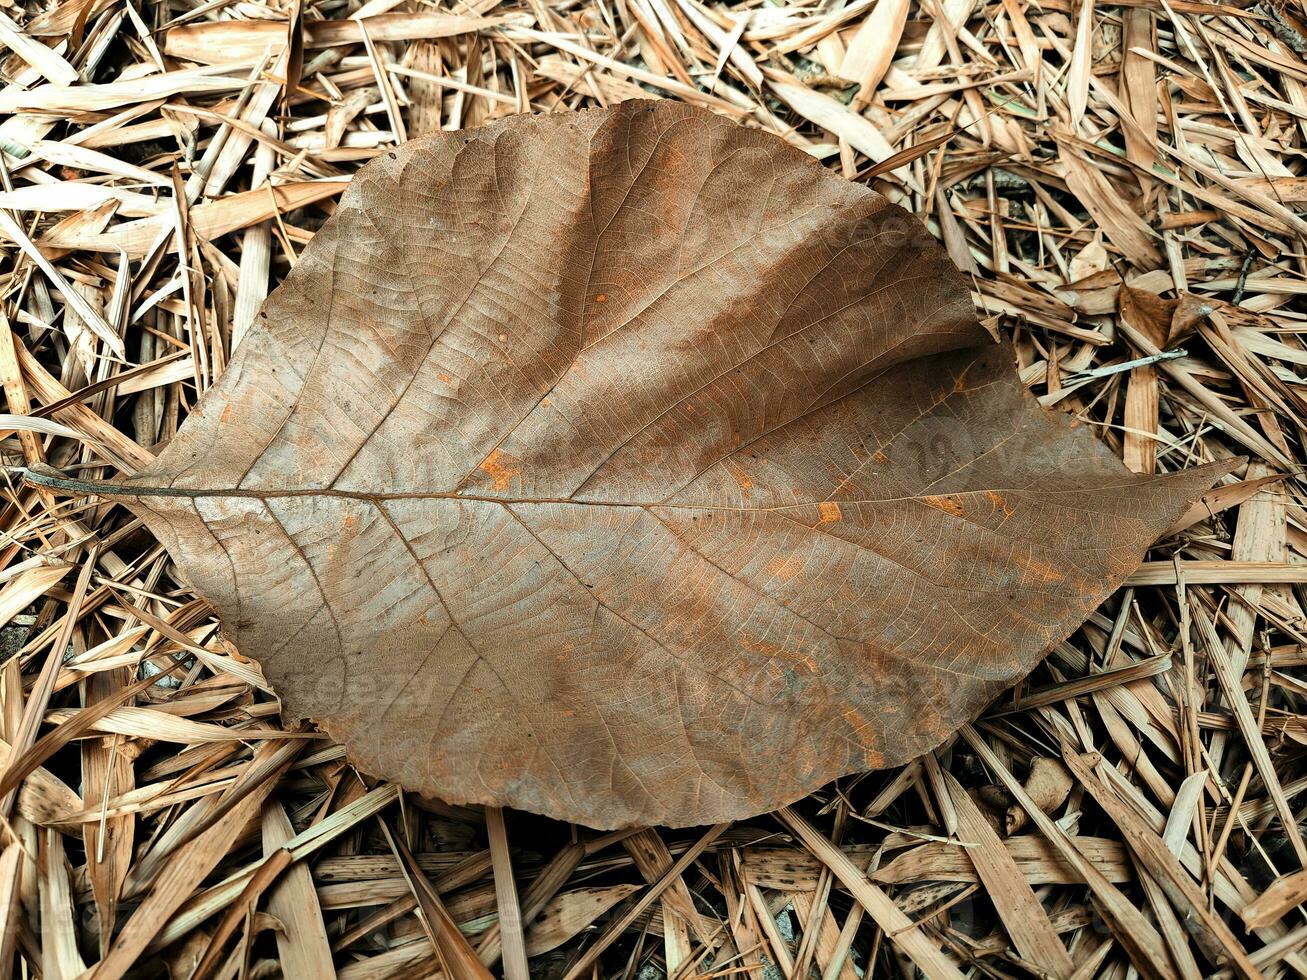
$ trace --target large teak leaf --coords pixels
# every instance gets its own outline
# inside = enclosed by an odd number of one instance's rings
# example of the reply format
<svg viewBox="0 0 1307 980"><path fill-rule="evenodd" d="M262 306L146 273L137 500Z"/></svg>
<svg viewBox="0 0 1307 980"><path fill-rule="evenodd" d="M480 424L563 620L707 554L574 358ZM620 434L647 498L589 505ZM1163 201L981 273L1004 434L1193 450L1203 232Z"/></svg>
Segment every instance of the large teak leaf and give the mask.
<svg viewBox="0 0 1307 980"><path fill-rule="evenodd" d="M754 814L795 799L840 773L904 762L937 744L1071 632L1136 565L1147 547L1216 476L1210 468L1162 478L1134 476L1087 431L1040 408L1015 377L1010 349L992 344L975 321L965 283L912 217L770 136L682 105L631 102L610 110L509 119L479 131L435 136L393 150L363 169L221 377L156 463L111 489L156 532L246 654L259 659L293 717L313 717L365 770L442 799L514 806L596 826L705 823Z"/></svg>

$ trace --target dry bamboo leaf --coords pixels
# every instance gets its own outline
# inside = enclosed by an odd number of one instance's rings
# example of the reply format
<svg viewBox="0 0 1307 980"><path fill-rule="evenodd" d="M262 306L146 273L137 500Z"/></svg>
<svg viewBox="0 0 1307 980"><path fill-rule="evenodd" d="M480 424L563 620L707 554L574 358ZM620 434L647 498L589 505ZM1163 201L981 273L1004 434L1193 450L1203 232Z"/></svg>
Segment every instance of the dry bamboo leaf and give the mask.
<svg viewBox="0 0 1307 980"><path fill-rule="evenodd" d="M1064 747L1064 758L1072 772L1123 833L1124 839L1142 866L1155 878L1175 909L1190 926L1194 941L1216 969L1227 968L1237 977L1261 977L1260 972L1252 965L1238 940L1220 917L1211 911L1201 890L1176 858L1144 821L1099 781L1092 771L1101 759L1095 754L1085 758Z"/></svg>
<svg viewBox="0 0 1307 980"><path fill-rule="evenodd" d="M543 913L548 904L576 870L585 856L585 848L574 841L560 849L521 896L523 924L529 926ZM478 955L482 962L492 967L498 960L501 952L500 928L497 922L482 934L478 948ZM450 875L446 875L441 880L447 882Z"/></svg>
<svg viewBox="0 0 1307 980"><path fill-rule="evenodd" d="M1125 408L1124 461L1133 472L1145 474L1155 472L1159 405L1159 393L1156 368L1150 364L1131 369L1129 374Z"/></svg>
<svg viewBox="0 0 1307 980"><path fill-rule="evenodd" d="M878 128L860 114L831 97L777 74L769 75L768 82L773 91L799 114L844 140L875 163L883 162L895 153Z"/></svg>
<svg viewBox="0 0 1307 980"><path fill-rule="evenodd" d="M859 28L843 58L839 73L841 77L861 85L857 98L864 104L870 100L891 62L900 40L905 25L909 7L907 0L877 0L877 5Z"/></svg>
<svg viewBox="0 0 1307 980"><path fill-rule="evenodd" d="M445 975L452 980L491 980L491 974L479 961L450 912L419 866L402 838L396 836L383 820L381 826L388 842L400 862L405 884L414 896L423 928Z"/></svg>
<svg viewBox="0 0 1307 980"><path fill-rule="evenodd" d="M13 976L13 959L20 928L19 921L22 916L20 900L20 881L22 872L23 846L17 839L0 850L0 975Z"/></svg>
<svg viewBox="0 0 1307 980"><path fill-rule="evenodd" d="M939 842L929 842L905 852L873 873L871 879L886 885L931 881L969 882L978 880L973 866L965 851L953 845ZM1072 865L1060 856L1054 847L1039 835L1020 835L1005 839L1004 844L1011 854L1023 876L1031 885L1078 883L1084 880ZM1133 879L1133 871L1120 843L1102 838L1075 837L1076 845L1082 857L1111 883L1123 883Z"/></svg>
<svg viewBox="0 0 1307 980"><path fill-rule="evenodd" d="M36 823L51 823L63 814L76 811L82 807L82 801L75 791L47 769L38 767L25 780L18 795L16 805L20 814ZM12 756L7 742L0 740L0 764L7 764Z"/></svg>
<svg viewBox="0 0 1307 980"><path fill-rule="evenodd" d="M943 774L947 791L956 809L959 823L959 838L969 844L967 852L1015 946L1023 957L1053 976L1068 976L1075 968L1070 956L1050 923L1046 912L1002 841L984 818L979 809L951 774Z"/></svg>
<svg viewBox="0 0 1307 980"><path fill-rule="evenodd" d="M135 817L130 814L110 818L107 813L108 796L132 791L135 782L131 748L125 750L120 739L83 739L81 749L84 782L82 790L87 799L97 802L104 816L81 826L86 854L96 856L87 869L99 919L100 954L107 952L109 940L115 930L122 889L132 862ZM87 678L85 703L94 703L111 695L131 682L130 671L120 669L97 674ZM140 631L128 631L128 638ZM75 800L79 809L82 801Z"/></svg>
<svg viewBox="0 0 1307 980"><path fill-rule="evenodd" d="M485 30L513 20L529 24L531 17L485 17L437 12L389 14L360 18L356 15L344 20L308 21L303 22L304 47L313 49L360 42L364 31L376 43L447 37ZM233 20L204 22L174 27L167 32L163 51L170 56L202 64L252 63L270 49L276 50L285 46L289 25L285 20Z"/></svg>
<svg viewBox="0 0 1307 980"><path fill-rule="evenodd" d="M529 980L530 974L527 962L528 952L524 936L524 921L510 855L506 824L502 808L488 807L485 812L487 837L492 860L496 898L496 904L505 980Z"/></svg>
<svg viewBox="0 0 1307 980"><path fill-rule="evenodd" d="M212 93L239 90L246 85L245 79L238 77L223 77L213 68L199 68L165 73L142 79L129 79L101 84L79 85L43 85L31 90L22 90L12 85L0 91L0 113L11 113L23 110L66 112L106 109L182 94Z"/></svg>
<svg viewBox="0 0 1307 980"><path fill-rule="evenodd" d="M1129 109L1134 125L1122 128L1128 157L1146 172L1156 161L1156 152L1153 146L1157 136L1156 112L1157 94L1156 67L1153 61L1136 52L1135 47L1153 53L1156 48L1156 32L1155 15L1147 8L1137 7L1123 11L1123 60L1120 80L1122 98ZM1146 186L1146 178L1141 178L1141 185Z"/></svg>
<svg viewBox="0 0 1307 980"><path fill-rule="evenodd" d="M901 763L936 745L1068 634L1136 567L1145 549L1219 474L1210 467L1167 477L1136 477L1086 431L1039 408L972 314L967 287L915 220L869 190L842 180L774 137L680 104L627 102L611 110L507 120L480 131L429 137L385 153L363 172L256 321L227 370L157 461L118 485L35 479L121 499L159 535L247 655L260 659L294 717L314 717L362 766L429 796L524 808L599 827L702 823L771 810L844 772Z"/></svg>
<svg viewBox="0 0 1307 980"><path fill-rule="evenodd" d="M1145 916L1080 853L1064 829L1042 812L991 748L982 741L971 726L964 726L962 735L1011 795L1028 810L1029 815L1040 831L1057 850L1062 858L1075 867L1093 892L1097 908L1116 939L1129 953L1132 965L1141 975L1157 980L1170 977L1170 962L1161 937Z"/></svg>
<svg viewBox="0 0 1307 980"><path fill-rule="evenodd" d="M903 953L907 956L928 976L942 980L959 980L963 975L946 953L936 948L933 939L903 912L886 893L874 884L833 844L790 808L784 806L776 815L829 869L873 919L892 939Z"/></svg>
<svg viewBox="0 0 1307 980"><path fill-rule="evenodd" d="M711 827L692 845L684 852L663 878L646 889L643 896L610 922L601 935L579 959L573 963L564 976L564 980L579 980L593 972L594 966L605 949L640 917L653 903L657 901L671 884L680 879L689 866L727 829L728 823L719 823Z"/></svg>
<svg viewBox="0 0 1307 980"><path fill-rule="evenodd" d="M190 213L191 229L200 239L209 240L269 219L277 214L308 205L340 193L347 185L343 181L325 180L289 184L244 192L196 206ZM170 213L119 224L109 231L93 235L82 232L65 236L54 230L40 242L42 247L74 247L85 250L127 254L130 258L138 258L147 254L160 235L175 225L175 213Z"/></svg>
<svg viewBox="0 0 1307 980"><path fill-rule="evenodd" d="M538 918L526 933L526 951L529 956L538 956L558 947L585 929L619 902L640 889L639 885L628 883L615 885L584 887L561 893L545 905Z"/></svg>
<svg viewBox="0 0 1307 980"><path fill-rule="evenodd" d="M701 939L709 934L700 924L700 917L694 906L693 899L684 881L676 881L670 886L667 895L661 903L661 915L665 954L670 969L674 971L691 955L688 922L694 922ZM621 843L646 881L652 883L658 881L674 863L672 855L656 831L646 828L624 838Z"/></svg>
<svg viewBox="0 0 1307 980"><path fill-rule="evenodd" d="M1275 881L1254 901L1239 909L1239 913L1248 929L1260 928L1272 924L1291 911L1294 907L1302 904L1307 898L1307 871L1299 871L1280 878Z"/></svg>
<svg viewBox="0 0 1307 980"><path fill-rule="evenodd" d="M54 828L44 828L39 838L38 867L41 889L41 910L40 923L43 973L53 978L71 978L81 976L87 968L78 949L69 869L65 856L63 836Z"/></svg>
<svg viewBox="0 0 1307 980"><path fill-rule="evenodd" d="M1072 58L1068 70L1067 95L1070 121L1073 128L1079 128L1086 110L1091 68L1091 40L1094 27L1093 10L1093 0L1079 0L1075 40Z"/></svg>
<svg viewBox="0 0 1307 980"><path fill-rule="evenodd" d="M1150 269L1160 264L1161 256L1153 242L1151 230L1130 203L1125 201L1102 172L1063 144L1061 158L1066 170L1066 183L1070 190L1104 230L1109 240L1139 267Z"/></svg>
<svg viewBox="0 0 1307 980"><path fill-rule="evenodd" d="M137 958L171 915L194 890L225 853L237 834L257 812L261 801L273 787L271 780L259 788L258 792L244 800L204 834L189 843L169 862L142 903L133 914L107 954L94 969L93 977L120 977Z"/></svg>
<svg viewBox="0 0 1307 980"><path fill-rule="evenodd" d="M61 85L72 85L78 81L78 71L55 51L40 42L36 41L6 14L0 13L0 43L14 52L51 82Z"/></svg>
<svg viewBox="0 0 1307 980"><path fill-rule="evenodd" d="M1178 339L1172 332L1172 324L1180 301L1163 299L1153 292L1122 285L1118 293L1119 315L1160 349L1165 350L1174 345Z"/></svg>
<svg viewBox="0 0 1307 980"><path fill-rule="evenodd" d="M8 581L0 591L0 627L9 622L16 615L33 604L36 600L51 590L69 572L69 566L58 564L50 564L27 569Z"/></svg>
<svg viewBox="0 0 1307 980"><path fill-rule="evenodd" d="M0 206L8 210L24 212L39 211L47 212L91 210L109 203L115 204L115 213L130 217L155 216L167 213L169 206L154 196L114 187L65 180L47 184L32 184L13 191L0 192Z"/></svg>

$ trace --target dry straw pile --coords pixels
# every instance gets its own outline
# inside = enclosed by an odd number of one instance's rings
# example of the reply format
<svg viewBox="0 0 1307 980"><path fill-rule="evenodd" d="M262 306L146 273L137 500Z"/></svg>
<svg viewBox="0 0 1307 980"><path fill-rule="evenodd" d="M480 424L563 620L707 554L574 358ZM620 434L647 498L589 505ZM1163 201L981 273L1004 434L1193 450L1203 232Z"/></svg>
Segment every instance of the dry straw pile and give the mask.
<svg viewBox="0 0 1307 980"><path fill-rule="evenodd" d="M0 762L0 974L52 978L124 976L462 977L811 976L1197 976L1307 973L1307 846L1298 825L1305 752L1307 516L1298 482L1304 452L1304 148L1307 144L1307 34L1302 6L1157 0L806 0L705 5L697 0L486 0L433 4L411 1L65 0L1 12L0 371L6 463L47 462L96 479L142 467L221 372L262 299L291 266L360 163L411 137L503 116L654 96L689 101L772 131L921 214L974 283L975 305L994 331L1015 337L1024 379L1045 405L1083 419L1137 471L1164 471L1244 454L1250 459L1159 541L1145 566L1014 694L940 750L902 769L847 779L789 810L705 833L595 833L522 815L434 805L360 778L328 740L284 727L258 668L222 639L212 612L179 583L163 550L120 508L21 485L12 477L0 507Z"/></svg>

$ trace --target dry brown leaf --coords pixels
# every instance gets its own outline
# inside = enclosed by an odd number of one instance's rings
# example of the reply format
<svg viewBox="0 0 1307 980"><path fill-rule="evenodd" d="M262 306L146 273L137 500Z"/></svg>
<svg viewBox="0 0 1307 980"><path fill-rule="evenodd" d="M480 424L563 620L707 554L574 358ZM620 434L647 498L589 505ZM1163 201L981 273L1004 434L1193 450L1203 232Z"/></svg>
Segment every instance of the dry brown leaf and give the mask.
<svg viewBox="0 0 1307 980"><path fill-rule="evenodd" d="M1152 292L1122 285L1118 295L1119 315L1130 323L1134 328L1147 336L1158 348L1165 350L1173 346L1178 338L1172 335L1172 323L1179 305L1179 300L1167 300Z"/></svg>
<svg viewBox="0 0 1307 980"><path fill-rule="evenodd" d="M1070 775L1060 760L1050 757L1035 757L1032 761L1030 770L1023 787L1030 797L1043 812L1050 813L1065 801L1073 785ZM1005 829L1008 836L1017 832L1027 824L1026 811L1020 806L1010 806L1006 812Z"/></svg>
<svg viewBox="0 0 1307 980"><path fill-rule="evenodd" d="M1165 477L1136 477L1085 430L1038 407L1016 378L1009 349L992 345L974 317L964 282L912 217L771 136L681 104L629 102L608 110L507 120L476 132L437 135L388 151L362 172L247 335L231 364L157 461L118 485L61 483L121 498L164 542L245 653L260 660L293 717L314 717L361 765L427 795L533 810L595 826L692 825L754 814L797 798L843 772L899 764L936 745L1067 636L1137 565L1146 547L1219 475L1212 467Z"/></svg>

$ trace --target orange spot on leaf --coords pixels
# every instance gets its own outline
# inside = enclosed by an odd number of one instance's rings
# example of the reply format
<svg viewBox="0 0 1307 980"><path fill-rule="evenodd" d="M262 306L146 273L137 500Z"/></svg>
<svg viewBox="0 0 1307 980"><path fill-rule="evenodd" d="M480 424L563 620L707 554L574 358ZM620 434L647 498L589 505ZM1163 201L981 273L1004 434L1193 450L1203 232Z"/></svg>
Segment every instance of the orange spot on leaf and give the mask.
<svg viewBox="0 0 1307 980"><path fill-rule="evenodd" d="M1001 494L995 491L990 490L985 492L986 497L996 510L1001 510L1005 517L1010 517L1014 512L1014 508L1009 505Z"/></svg>
<svg viewBox="0 0 1307 980"><path fill-rule="evenodd" d="M954 516L960 516L963 512L963 507L961 503L954 495L932 495L921 498L926 505Z"/></svg>
<svg viewBox="0 0 1307 980"><path fill-rule="evenodd" d="M504 460L504 455L500 449L496 449L478 466L491 477L495 491L503 491L509 487L514 477L520 474L520 469L509 466Z"/></svg>
<svg viewBox="0 0 1307 980"><path fill-rule="evenodd" d="M744 472L740 470L734 470L732 474L746 497L754 484L750 477Z"/></svg>
<svg viewBox="0 0 1307 980"><path fill-rule="evenodd" d="M821 521L822 524L831 523L840 522L842 514L839 504L833 501L823 501L818 504Z"/></svg>

